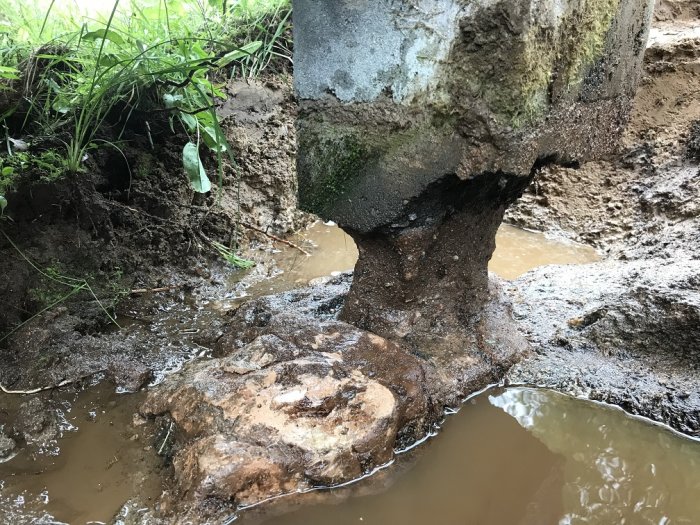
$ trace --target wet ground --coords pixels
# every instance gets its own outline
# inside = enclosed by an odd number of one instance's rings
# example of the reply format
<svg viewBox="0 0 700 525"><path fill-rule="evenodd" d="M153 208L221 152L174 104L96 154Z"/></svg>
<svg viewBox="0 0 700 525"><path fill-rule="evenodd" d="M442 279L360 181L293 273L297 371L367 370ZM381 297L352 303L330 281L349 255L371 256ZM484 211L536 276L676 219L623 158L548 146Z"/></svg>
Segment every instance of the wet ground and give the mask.
<svg viewBox="0 0 700 525"><path fill-rule="evenodd" d="M398 457L396 464L374 478L334 492L328 503L294 510L279 505L276 511L289 510L293 512L276 518L262 517L254 510L243 514L237 524L301 525L333 523L337 525L401 523L405 525L436 523L443 525L485 524L493 525L576 524L694 524L700 515L700 443L681 436L668 429L629 416L620 410L544 390L512 388L490 390L469 400L457 414L448 418L442 432L424 445Z"/></svg>
<svg viewBox="0 0 700 525"><path fill-rule="evenodd" d="M111 386L105 384L79 393L74 387L39 395L58 411L63 422L58 438L43 454L31 448L24 448L15 456L0 465L0 523L30 523L42 516L51 516L59 522L74 523L108 522L127 499L139 493L145 501L155 498L161 491L160 460L151 439L143 434L139 419L134 417L143 395L115 394ZM177 371L189 360L207 355L207 349L185 340L205 328L228 308L251 297L280 292L303 286L317 278L352 269L357 258L357 250L351 238L333 224L317 223L291 240L312 253L310 257L293 248L283 245L270 256L278 270L271 278L249 285L239 279L230 282L233 293L223 298L200 299L187 295L180 306L169 297L155 317L143 318L137 309L120 319L127 330L142 329L163 332L172 344L171 358L165 361L166 366L152 377L151 385L157 384L168 374ZM497 247L490 269L505 278L514 278L532 268L546 264L588 263L597 259L594 249L566 241L558 241L539 234L504 226L497 237ZM0 401L5 409L7 422L12 420L13 410L28 397L1 395Z"/></svg>

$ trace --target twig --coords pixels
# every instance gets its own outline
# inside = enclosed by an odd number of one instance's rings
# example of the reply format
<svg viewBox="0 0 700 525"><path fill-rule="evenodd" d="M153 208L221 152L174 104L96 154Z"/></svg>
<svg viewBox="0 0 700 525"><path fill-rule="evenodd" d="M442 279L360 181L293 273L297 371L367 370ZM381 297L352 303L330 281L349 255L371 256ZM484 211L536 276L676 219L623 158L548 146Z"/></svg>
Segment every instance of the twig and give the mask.
<svg viewBox="0 0 700 525"><path fill-rule="evenodd" d="M12 390L8 389L1 384L0 385L0 389L3 393L11 395L24 395L33 394L62 387L79 382L100 373L104 373L106 370L102 369L77 378L65 380L57 384L28 390Z"/></svg>
<svg viewBox="0 0 700 525"><path fill-rule="evenodd" d="M307 256L310 256L311 254L296 244L288 240L282 239L259 228L244 222L240 220L239 224L244 227L252 230L262 234L266 236L276 242L282 243L300 251L302 253Z"/></svg>
<svg viewBox="0 0 700 525"><path fill-rule="evenodd" d="M169 291L177 289L182 287L182 285L172 285L170 286L162 287L147 289L134 289L130 291L130 295L135 295L151 293L156 293Z"/></svg>
<svg viewBox="0 0 700 525"><path fill-rule="evenodd" d="M171 421L168 428L166 435L157 453L159 455L161 455L167 443L171 433L173 426L173 422Z"/></svg>

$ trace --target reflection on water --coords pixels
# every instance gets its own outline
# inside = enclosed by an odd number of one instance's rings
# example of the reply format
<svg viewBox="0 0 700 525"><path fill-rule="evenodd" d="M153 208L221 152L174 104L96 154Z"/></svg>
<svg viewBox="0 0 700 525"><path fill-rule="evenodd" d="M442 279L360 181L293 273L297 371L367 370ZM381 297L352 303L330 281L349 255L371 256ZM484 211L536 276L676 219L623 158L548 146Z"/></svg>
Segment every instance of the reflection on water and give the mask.
<svg viewBox="0 0 700 525"><path fill-rule="evenodd" d="M630 417L620 411L546 391L519 388L491 391L472 400L455 416L448 419L443 432L419 449L399 457L398 464L375 478L348 488L331 491L322 499L318 494L303 501L322 503L298 508L299 502L278 505L274 512L293 511L277 517L252 512L244 513L238 523L278 525L358 524L523 525L696 524L700 522L700 444L681 437L664 428Z"/></svg>
<svg viewBox="0 0 700 525"><path fill-rule="evenodd" d="M685 439L659 427L622 415L619 411L573 400L565 396L531 389L513 389L489 397L489 402L512 416L553 452L566 458L561 496L565 512L559 521L560 525L593 523L666 524L700 524L700 443Z"/></svg>
<svg viewBox="0 0 700 525"><path fill-rule="evenodd" d="M489 269L504 279L515 279L528 271L540 266L558 264L585 264L599 260L597 253L592 247L563 240L552 239L540 233L528 231L504 224L499 228L496 238L496 249L489 264Z"/></svg>

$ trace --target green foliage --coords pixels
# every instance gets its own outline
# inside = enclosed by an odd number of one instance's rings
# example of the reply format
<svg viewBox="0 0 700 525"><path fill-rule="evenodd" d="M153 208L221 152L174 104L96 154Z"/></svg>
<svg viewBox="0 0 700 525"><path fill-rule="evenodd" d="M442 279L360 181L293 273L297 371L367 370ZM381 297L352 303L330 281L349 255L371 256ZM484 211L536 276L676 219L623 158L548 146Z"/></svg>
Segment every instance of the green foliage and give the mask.
<svg viewBox="0 0 700 525"><path fill-rule="evenodd" d="M211 241L212 245L219 253L224 260L231 265L237 268L246 269L252 268L256 263L253 261L244 259L236 255L235 251L220 243L215 241Z"/></svg>
<svg viewBox="0 0 700 525"><path fill-rule="evenodd" d="M289 29L289 0L239 2L186 0L115 0L106 11L88 14L79 8L80 2L28 1L0 0L0 81L0 86L9 89L9 83L19 81L22 97L31 104L24 123L45 133L67 131L69 138L65 144L65 169L72 174L81 170L88 151L95 145L117 147L114 142L99 135L105 125L117 126L116 134L119 141L134 114L159 116L168 115L174 132L178 126L189 135L191 143L202 143L218 157L220 175L222 155L230 151L213 109L216 100L226 98L219 82L229 74L258 75L277 58L289 59L284 50L290 46L278 43ZM183 164L195 190L206 193L211 187L198 155L194 162L191 146L183 149ZM0 107L0 119L11 113Z"/></svg>
<svg viewBox="0 0 700 525"><path fill-rule="evenodd" d="M211 185L199 155L199 149L197 144L190 142L183 148L183 165L193 187L197 192L204 193L210 191Z"/></svg>
<svg viewBox="0 0 700 525"><path fill-rule="evenodd" d="M65 164L65 157L62 152L53 149L49 149L36 154L31 154L28 152L17 152L8 156L0 156L0 172L3 176L0 179L0 193L6 193L14 184L17 178L24 173L32 173L39 176L39 180L46 182L52 182L56 180L65 173L66 169Z"/></svg>

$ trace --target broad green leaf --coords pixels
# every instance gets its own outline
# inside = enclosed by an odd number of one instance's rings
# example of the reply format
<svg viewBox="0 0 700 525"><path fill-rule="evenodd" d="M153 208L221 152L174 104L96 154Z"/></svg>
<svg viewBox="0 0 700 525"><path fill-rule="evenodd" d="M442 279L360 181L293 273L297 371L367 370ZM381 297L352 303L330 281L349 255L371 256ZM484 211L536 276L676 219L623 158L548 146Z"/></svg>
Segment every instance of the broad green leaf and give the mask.
<svg viewBox="0 0 700 525"><path fill-rule="evenodd" d="M217 65L221 67L225 66L236 60L243 58L250 55L258 50L262 45L262 41L253 41L239 48L234 50L227 53L216 62Z"/></svg>
<svg viewBox="0 0 700 525"><path fill-rule="evenodd" d="M14 173L14 168L10 166L9 166L2 168L2 169L1 173L3 177L9 177L13 175Z"/></svg>
<svg viewBox="0 0 700 525"><path fill-rule="evenodd" d="M4 211L8 204L7 200L6 199L3 195L0 195L0 214Z"/></svg>
<svg viewBox="0 0 700 525"><path fill-rule="evenodd" d="M180 116L182 120L185 124L189 131L194 132L197 126L197 120L193 115L186 113L180 112Z"/></svg>
<svg viewBox="0 0 700 525"><path fill-rule="evenodd" d="M15 80L19 78L18 70L14 68L5 66L0 66L0 78L5 79L11 80Z"/></svg>
<svg viewBox="0 0 700 525"><path fill-rule="evenodd" d="M224 140L220 140L223 138L218 136L216 130L212 126L207 126L202 129L202 134L205 144L211 149L215 152L222 152L226 151L226 144Z"/></svg>
<svg viewBox="0 0 700 525"><path fill-rule="evenodd" d="M172 108L176 106L176 103L182 101L183 96L178 94L171 94L167 93L163 95L163 101L166 108Z"/></svg>
<svg viewBox="0 0 700 525"><path fill-rule="evenodd" d="M199 155L198 146L190 141L183 149L183 165L194 190L200 193L208 193L211 189L211 184L207 176Z"/></svg>
<svg viewBox="0 0 700 525"><path fill-rule="evenodd" d="M102 67L113 67L120 61L116 55L109 53L105 53L100 58L98 65Z"/></svg>
<svg viewBox="0 0 700 525"><path fill-rule="evenodd" d="M84 40L97 40L102 39L109 40L119 45L123 45L124 41L122 37L115 31L108 29L98 29L100 30L91 31L84 34L83 37Z"/></svg>

